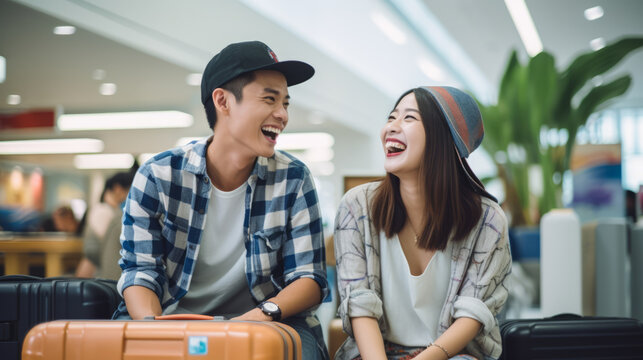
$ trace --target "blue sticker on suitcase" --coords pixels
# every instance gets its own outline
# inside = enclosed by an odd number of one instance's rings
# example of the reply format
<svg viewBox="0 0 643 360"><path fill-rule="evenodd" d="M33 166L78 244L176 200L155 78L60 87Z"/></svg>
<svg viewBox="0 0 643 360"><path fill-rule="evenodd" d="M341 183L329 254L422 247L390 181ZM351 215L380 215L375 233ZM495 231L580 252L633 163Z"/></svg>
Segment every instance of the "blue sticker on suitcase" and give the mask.
<svg viewBox="0 0 643 360"><path fill-rule="evenodd" d="M190 336L188 339L188 351L190 355L206 355L208 352L208 345L207 336Z"/></svg>

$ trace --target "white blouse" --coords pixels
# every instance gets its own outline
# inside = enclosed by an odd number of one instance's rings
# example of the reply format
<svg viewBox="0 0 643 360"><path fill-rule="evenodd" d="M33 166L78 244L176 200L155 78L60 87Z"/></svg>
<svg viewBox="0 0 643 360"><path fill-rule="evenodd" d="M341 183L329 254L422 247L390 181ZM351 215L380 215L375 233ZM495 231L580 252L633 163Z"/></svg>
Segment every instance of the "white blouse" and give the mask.
<svg viewBox="0 0 643 360"><path fill-rule="evenodd" d="M418 276L411 275L410 268L396 234L393 239L388 239L384 236L380 236L380 245L383 309L389 328L384 337L387 341L406 346L426 346L437 338L440 314L446 299L451 269L451 258L447 255L452 253L450 241L445 251L437 251L433 256L422 274Z"/></svg>

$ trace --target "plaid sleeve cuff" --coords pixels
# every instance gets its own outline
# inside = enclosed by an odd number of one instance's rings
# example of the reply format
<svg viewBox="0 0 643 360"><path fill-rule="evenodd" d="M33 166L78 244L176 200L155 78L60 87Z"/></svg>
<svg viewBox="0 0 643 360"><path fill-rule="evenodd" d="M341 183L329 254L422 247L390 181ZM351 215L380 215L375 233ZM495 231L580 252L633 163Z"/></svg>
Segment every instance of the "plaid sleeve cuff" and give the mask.
<svg viewBox="0 0 643 360"><path fill-rule="evenodd" d="M291 283L298 279L303 278L310 278L314 280L319 285L321 293L321 297L320 302L323 302L330 293L327 279L325 273L323 275L318 270L313 272L297 272L289 276L287 280L286 285Z"/></svg>

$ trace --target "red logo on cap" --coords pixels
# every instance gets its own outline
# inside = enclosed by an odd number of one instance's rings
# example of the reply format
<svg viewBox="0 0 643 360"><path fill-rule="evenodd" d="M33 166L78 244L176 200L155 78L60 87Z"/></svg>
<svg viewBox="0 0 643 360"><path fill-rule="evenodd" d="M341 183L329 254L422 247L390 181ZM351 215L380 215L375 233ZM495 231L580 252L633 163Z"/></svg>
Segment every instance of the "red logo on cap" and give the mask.
<svg viewBox="0 0 643 360"><path fill-rule="evenodd" d="M268 52L271 57L274 61L275 63L279 62L277 57L275 53L272 50L268 49Z"/></svg>

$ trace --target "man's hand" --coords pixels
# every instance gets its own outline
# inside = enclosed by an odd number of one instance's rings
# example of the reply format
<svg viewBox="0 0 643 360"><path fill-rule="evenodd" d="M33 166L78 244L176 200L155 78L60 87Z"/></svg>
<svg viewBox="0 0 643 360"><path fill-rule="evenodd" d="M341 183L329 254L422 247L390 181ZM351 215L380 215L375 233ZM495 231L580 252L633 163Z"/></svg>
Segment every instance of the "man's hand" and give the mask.
<svg viewBox="0 0 643 360"><path fill-rule="evenodd" d="M232 318L231 320L254 321L272 321L272 318L264 313L263 312L260 308L255 308L237 317Z"/></svg>

